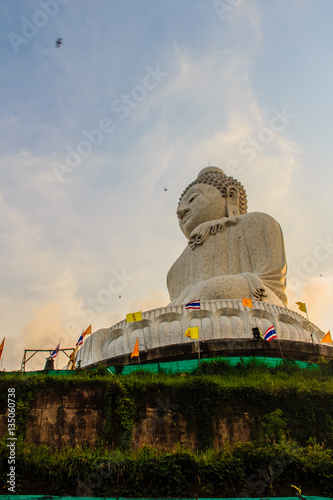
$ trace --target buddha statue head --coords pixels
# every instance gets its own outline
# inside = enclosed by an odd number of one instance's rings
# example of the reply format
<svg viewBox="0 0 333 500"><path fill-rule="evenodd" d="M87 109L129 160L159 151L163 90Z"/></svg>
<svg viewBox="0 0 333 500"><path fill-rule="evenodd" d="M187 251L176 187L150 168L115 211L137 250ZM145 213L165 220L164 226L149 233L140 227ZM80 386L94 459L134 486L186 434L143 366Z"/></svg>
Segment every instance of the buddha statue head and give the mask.
<svg viewBox="0 0 333 500"><path fill-rule="evenodd" d="M187 187L182 194L178 205L177 212L180 227L185 236L189 239L192 232L196 227L205 222L213 220L217 220L228 217L233 217L247 212L247 201L245 189L237 180L225 174L222 170L217 167L209 166L200 171L196 179L191 183Z"/></svg>

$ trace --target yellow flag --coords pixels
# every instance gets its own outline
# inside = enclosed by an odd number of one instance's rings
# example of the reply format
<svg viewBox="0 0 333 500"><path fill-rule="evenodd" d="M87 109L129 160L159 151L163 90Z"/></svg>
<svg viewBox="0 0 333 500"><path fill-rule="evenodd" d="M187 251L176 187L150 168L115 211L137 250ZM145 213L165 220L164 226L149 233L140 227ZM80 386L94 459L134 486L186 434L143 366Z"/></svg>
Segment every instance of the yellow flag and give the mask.
<svg viewBox="0 0 333 500"><path fill-rule="evenodd" d="M134 348L131 354L131 358L134 357L138 357L139 355L139 348L138 339L137 337L136 342Z"/></svg>
<svg viewBox="0 0 333 500"><path fill-rule="evenodd" d="M185 337L191 338L194 339L199 339L199 327L189 327L185 332Z"/></svg>
<svg viewBox="0 0 333 500"><path fill-rule="evenodd" d="M243 306L246 307L253 308L252 300L247 298L243 298Z"/></svg>
<svg viewBox="0 0 333 500"><path fill-rule="evenodd" d="M329 330L324 336L322 340L321 339L321 343L333 343L333 341Z"/></svg>
<svg viewBox="0 0 333 500"><path fill-rule="evenodd" d="M296 302L297 306L298 304L299 310L300 310L305 313L307 313L307 311L306 304L301 302Z"/></svg>
<svg viewBox="0 0 333 500"><path fill-rule="evenodd" d="M83 332L82 336L83 340L85 336L91 334L92 329L92 325L91 325Z"/></svg>
<svg viewBox="0 0 333 500"><path fill-rule="evenodd" d="M4 347L5 338L4 338L0 345L0 361L1 359Z"/></svg>
<svg viewBox="0 0 333 500"><path fill-rule="evenodd" d="M131 313L127 314L126 317L126 321L129 322L134 322L143 320L142 319L142 315L140 310L139 312Z"/></svg>

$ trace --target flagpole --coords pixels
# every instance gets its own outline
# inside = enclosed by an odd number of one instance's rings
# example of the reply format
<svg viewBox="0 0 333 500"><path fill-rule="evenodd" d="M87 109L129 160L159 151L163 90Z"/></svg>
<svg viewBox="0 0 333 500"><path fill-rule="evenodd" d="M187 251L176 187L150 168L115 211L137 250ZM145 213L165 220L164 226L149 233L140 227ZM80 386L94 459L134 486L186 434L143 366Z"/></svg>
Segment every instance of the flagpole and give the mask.
<svg viewBox="0 0 333 500"><path fill-rule="evenodd" d="M200 332L202 332L202 317L201 300L200 302L200 326L199 330L198 347L198 364L200 367Z"/></svg>
<svg viewBox="0 0 333 500"><path fill-rule="evenodd" d="M308 319L308 333L310 330L310 322L308 312L308 310L306 310L306 316ZM311 338L313 345L314 343L313 336L313 332L310 332L310 340Z"/></svg>
<svg viewBox="0 0 333 500"><path fill-rule="evenodd" d="M279 338L277 337L278 344L280 349L282 360L284 361L283 351L282 350Z"/></svg>
<svg viewBox="0 0 333 500"><path fill-rule="evenodd" d="M198 339L198 365L200 365L200 339ZM200 333L199 331L199 335L200 337Z"/></svg>
<svg viewBox="0 0 333 500"><path fill-rule="evenodd" d="M56 370L58 369L58 365L59 355L59 351L58 351L57 355ZM59 347L59 349L60 351L60 340L58 343Z"/></svg>
<svg viewBox="0 0 333 500"><path fill-rule="evenodd" d="M195 327L188 327L185 332L185 336L191 338L193 341L193 339L197 339L198 341L198 345L197 349L198 353L198 365L200 365L200 330L202 330L202 320L201 303L200 299L198 300L193 300L190 302L186 304L184 304L185 310L190 309L200 310L200 317L199 317L201 325L199 323L199 326ZM191 330L197 330L196 335L192 337L191 332ZM189 318L187 316L187 320L190 322ZM190 332L187 334L188 330ZM196 317L195 315L194 318Z"/></svg>
<svg viewBox="0 0 333 500"><path fill-rule="evenodd" d="M313 336L313 332L311 332L311 334L309 331L310 327L310 323L308 314L307 307L306 308L306 312L308 323L308 334L309 332L310 334L310 339L312 340L313 344L314 343Z"/></svg>
<svg viewBox="0 0 333 500"><path fill-rule="evenodd" d="M309 334L310 332L310 337L309 341L311 339L314 345L313 332L308 331L310 330L310 324L309 317L307 309L306 303L298 302L296 302L296 305L298 305L299 310L306 313L308 324L308 326L307 330Z"/></svg>

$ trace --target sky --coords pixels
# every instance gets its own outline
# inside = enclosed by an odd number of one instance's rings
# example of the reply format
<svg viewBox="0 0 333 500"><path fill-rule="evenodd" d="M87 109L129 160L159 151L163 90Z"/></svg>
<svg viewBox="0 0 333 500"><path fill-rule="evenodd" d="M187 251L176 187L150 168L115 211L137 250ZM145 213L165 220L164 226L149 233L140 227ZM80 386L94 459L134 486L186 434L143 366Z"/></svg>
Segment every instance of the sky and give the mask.
<svg viewBox="0 0 333 500"><path fill-rule="evenodd" d="M288 266L287 293L290 309L298 311L295 301L306 302L310 320L325 332L332 328L333 264L332 198L333 36L331 25L333 2L323 0L0 0L1 46L0 146L1 206L0 241L1 268L1 333L6 337L1 369L20 370L24 349L54 349L59 341L62 348L73 348L82 330L92 324L92 331L111 326L125 318L126 313L162 307L169 303L166 274L188 242L178 227L176 209L181 192L208 164L220 167L245 185L249 211L267 212L277 220L283 229ZM26 370L43 369L47 353L37 354L28 362ZM57 359L59 369L67 360L63 353ZM60 36L62 45L54 46Z"/></svg>

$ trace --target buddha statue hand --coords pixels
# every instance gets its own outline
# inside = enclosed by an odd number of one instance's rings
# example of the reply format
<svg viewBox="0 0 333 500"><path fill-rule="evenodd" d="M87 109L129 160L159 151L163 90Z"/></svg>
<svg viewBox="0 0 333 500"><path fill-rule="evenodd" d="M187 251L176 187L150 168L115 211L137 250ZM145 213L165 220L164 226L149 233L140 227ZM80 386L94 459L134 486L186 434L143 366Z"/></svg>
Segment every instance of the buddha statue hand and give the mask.
<svg viewBox="0 0 333 500"><path fill-rule="evenodd" d="M210 234L214 236L217 232L221 232L227 225L235 225L238 221L238 217L225 217L215 220L207 221L200 224L192 231L188 244L192 250L197 246L195 245L201 245L206 239Z"/></svg>
<svg viewBox="0 0 333 500"><path fill-rule="evenodd" d="M268 296L264 288L257 288L253 294L255 300L262 301L264 300L262 299Z"/></svg>

